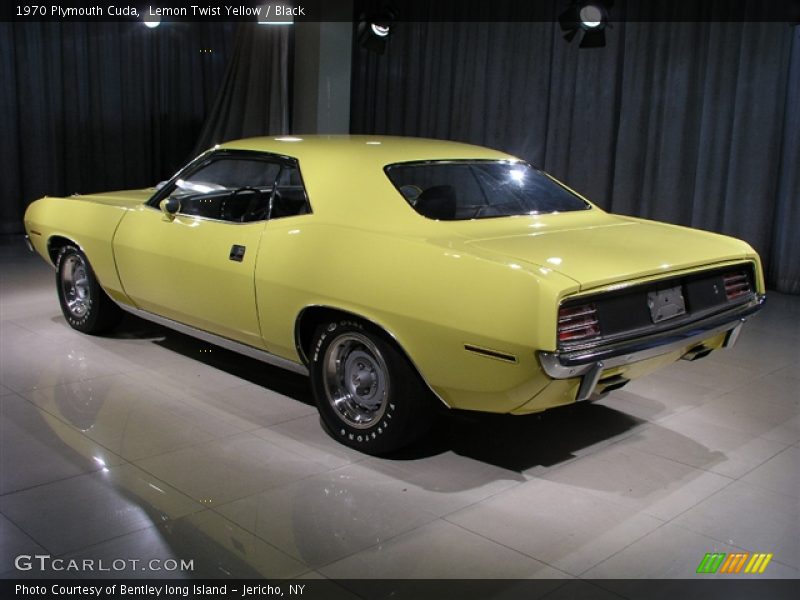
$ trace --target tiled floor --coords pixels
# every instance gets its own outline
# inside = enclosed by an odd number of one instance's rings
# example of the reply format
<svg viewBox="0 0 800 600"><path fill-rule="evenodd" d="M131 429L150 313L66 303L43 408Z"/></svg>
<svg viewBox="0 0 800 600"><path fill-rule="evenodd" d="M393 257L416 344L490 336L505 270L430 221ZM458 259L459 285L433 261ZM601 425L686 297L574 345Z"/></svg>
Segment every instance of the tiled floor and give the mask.
<svg viewBox="0 0 800 600"><path fill-rule="evenodd" d="M100 338L75 333L63 322L55 296L53 271L14 240L0 247L0 577L43 576L37 571L15 571L13 558L26 554L123 561L122 571L66 575L91 576L321 577L690 578L706 552L772 552L775 557L763 576L800 578L800 298L771 293L766 309L747 326L736 348L694 363L682 362L613 394L602 402L524 418L457 414L442 420L425 442L393 459L370 458L332 442L320 427L306 380L130 317L112 336ZM141 570L153 558L194 560L192 572Z"/></svg>

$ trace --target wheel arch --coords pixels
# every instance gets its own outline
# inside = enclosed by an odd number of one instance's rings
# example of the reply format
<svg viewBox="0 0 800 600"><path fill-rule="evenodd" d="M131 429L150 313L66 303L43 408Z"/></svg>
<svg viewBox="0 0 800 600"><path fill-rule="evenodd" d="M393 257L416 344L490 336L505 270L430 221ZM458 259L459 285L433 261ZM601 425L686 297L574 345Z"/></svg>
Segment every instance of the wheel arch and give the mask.
<svg viewBox="0 0 800 600"><path fill-rule="evenodd" d="M327 320L343 317L357 319L367 324L397 348L409 363L431 393L445 406L449 408L448 404L435 390L429 383L416 363L403 346L396 335L386 327L374 320L352 311L326 305L310 305L303 308L298 315L295 322L295 344L298 355L305 366L309 365L309 352L313 336L317 326Z"/></svg>
<svg viewBox="0 0 800 600"><path fill-rule="evenodd" d="M88 254L82 245L73 238L67 236L62 234L52 234L47 241L47 252L51 263L54 268L57 268L57 261L60 251L66 246L70 245L75 247L84 255L98 282L105 293L109 294L101 279L95 270L94 265ZM117 300L114 301L119 303Z"/></svg>
<svg viewBox="0 0 800 600"><path fill-rule="evenodd" d="M75 245L82 253L86 254L81 245L74 240L62 235L55 234L49 237L47 241L47 249L48 255L53 266L55 266L58 255L62 248L68 245Z"/></svg>

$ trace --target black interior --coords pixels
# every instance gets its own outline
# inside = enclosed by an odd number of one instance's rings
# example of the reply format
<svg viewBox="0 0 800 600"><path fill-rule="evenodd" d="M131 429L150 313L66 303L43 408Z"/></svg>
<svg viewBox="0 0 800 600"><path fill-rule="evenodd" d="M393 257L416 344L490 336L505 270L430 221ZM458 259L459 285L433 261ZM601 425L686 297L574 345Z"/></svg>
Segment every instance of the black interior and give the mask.
<svg viewBox="0 0 800 600"><path fill-rule="evenodd" d="M432 219L441 220L454 220L456 217L456 206L457 206L454 187L449 185L438 185L427 188L420 194L415 205L416 210L424 216Z"/></svg>

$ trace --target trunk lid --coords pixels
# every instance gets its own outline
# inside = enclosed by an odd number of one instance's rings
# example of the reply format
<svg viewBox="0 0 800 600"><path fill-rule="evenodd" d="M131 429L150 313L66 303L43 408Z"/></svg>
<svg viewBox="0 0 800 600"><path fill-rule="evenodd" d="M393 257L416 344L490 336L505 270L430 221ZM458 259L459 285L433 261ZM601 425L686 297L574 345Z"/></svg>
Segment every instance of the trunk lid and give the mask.
<svg viewBox="0 0 800 600"><path fill-rule="evenodd" d="M588 222L582 218L559 225L542 221L541 227L532 227L529 233L509 232L485 238L465 240L466 245L553 270L576 281L582 291L614 283L744 258L748 251L747 245L736 239L712 233L662 223L605 214L602 218Z"/></svg>

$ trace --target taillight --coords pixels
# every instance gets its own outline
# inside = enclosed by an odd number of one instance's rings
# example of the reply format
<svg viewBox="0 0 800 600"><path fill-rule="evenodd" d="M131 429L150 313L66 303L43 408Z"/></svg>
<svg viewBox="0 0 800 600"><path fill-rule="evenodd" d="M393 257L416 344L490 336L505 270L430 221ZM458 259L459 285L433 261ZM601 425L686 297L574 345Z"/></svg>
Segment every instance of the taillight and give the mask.
<svg viewBox="0 0 800 600"><path fill-rule="evenodd" d="M750 293L751 289L749 279L745 272L737 272L735 273L725 274L723 277L726 296L729 301Z"/></svg>
<svg viewBox="0 0 800 600"><path fill-rule="evenodd" d="M596 337L600 335L600 326L598 321L596 308L594 304L587 304L585 305L570 307L561 307L559 311L558 324L558 338L559 342L571 342L585 340Z"/></svg>

